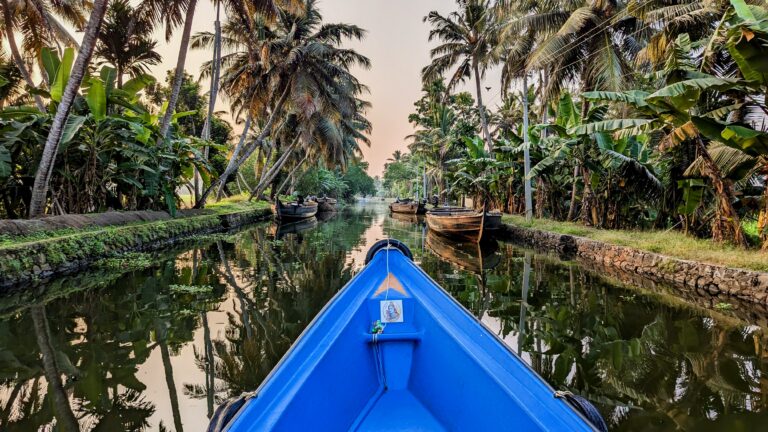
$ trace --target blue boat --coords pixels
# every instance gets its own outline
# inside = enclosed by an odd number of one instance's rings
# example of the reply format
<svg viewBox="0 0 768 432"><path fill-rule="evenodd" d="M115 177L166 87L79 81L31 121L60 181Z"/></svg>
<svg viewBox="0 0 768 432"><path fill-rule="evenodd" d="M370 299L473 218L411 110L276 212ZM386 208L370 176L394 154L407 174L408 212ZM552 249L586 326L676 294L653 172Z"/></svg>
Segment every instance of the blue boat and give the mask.
<svg viewBox="0 0 768 432"><path fill-rule="evenodd" d="M369 250L365 268L348 283L321 311L256 391L219 408L211 422L209 430L225 430L230 432L265 431L581 431L605 430L605 423L589 403L566 392L556 392L499 339L414 263L407 247L395 240L382 240Z"/></svg>

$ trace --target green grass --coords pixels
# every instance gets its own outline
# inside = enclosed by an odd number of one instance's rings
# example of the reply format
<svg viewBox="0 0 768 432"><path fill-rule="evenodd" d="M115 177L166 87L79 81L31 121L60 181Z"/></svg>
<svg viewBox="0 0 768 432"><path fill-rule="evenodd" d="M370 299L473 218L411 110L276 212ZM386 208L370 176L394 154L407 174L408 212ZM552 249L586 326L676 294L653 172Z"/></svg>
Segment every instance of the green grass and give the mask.
<svg viewBox="0 0 768 432"><path fill-rule="evenodd" d="M267 202L254 200L248 201L248 194L242 194L225 198L217 202L211 202L206 205L206 209L212 211L217 214L222 214L250 210L266 209L270 208L271 204Z"/></svg>
<svg viewBox="0 0 768 432"><path fill-rule="evenodd" d="M513 225L583 237L616 245L625 246L661 254L676 258L732 267L761 271L768 271L768 254L762 253L758 250L744 250L725 244L718 244L709 240L695 238L674 230L656 231L612 230L603 230L586 227L577 223L555 221L547 219L535 219L530 222L526 222L524 216L512 215L504 215L503 221Z"/></svg>

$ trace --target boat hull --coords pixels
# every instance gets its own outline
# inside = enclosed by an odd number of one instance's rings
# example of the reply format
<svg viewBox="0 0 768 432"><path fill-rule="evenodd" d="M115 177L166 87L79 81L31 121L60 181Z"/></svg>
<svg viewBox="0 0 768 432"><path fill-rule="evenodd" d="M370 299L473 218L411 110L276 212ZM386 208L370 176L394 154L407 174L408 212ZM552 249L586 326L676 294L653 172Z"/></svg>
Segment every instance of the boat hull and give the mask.
<svg viewBox="0 0 768 432"><path fill-rule="evenodd" d="M448 209L444 210L433 210L428 212L426 216L427 224L430 230L439 234L446 236L470 240L479 241L485 232L496 230L501 227L501 213L497 212L485 212L485 219L482 212L472 211L468 209Z"/></svg>
<svg viewBox="0 0 768 432"><path fill-rule="evenodd" d="M293 203L283 204L278 200L273 207L277 218L281 220L297 220L310 218L316 215L318 210L318 204L313 202L301 204Z"/></svg>
<svg viewBox="0 0 768 432"><path fill-rule="evenodd" d="M318 205L318 212L322 213L335 212L336 210L337 200L330 198L318 198L316 201Z"/></svg>
<svg viewBox="0 0 768 432"><path fill-rule="evenodd" d="M414 202L403 203L399 203L395 202L390 204L389 208L392 213L408 214L412 214L414 215L418 213L419 205L418 203Z"/></svg>
<svg viewBox="0 0 768 432"><path fill-rule="evenodd" d="M537 431L592 431L588 422L560 398L553 397L554 391L492 332L485 327L397 248L385 248L374 255L372 260L319 313L252 397L248 397L227 428L228 432L302 430L375 431L390 430L445 431L452 430Z"/></svg>

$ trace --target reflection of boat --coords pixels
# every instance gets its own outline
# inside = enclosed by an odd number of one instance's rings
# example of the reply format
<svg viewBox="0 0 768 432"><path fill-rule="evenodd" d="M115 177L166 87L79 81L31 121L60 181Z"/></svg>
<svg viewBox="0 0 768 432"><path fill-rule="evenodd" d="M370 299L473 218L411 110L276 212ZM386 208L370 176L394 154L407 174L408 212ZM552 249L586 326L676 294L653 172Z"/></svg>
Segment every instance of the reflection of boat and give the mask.
<svg viewBox="0 0 768 432"><path fill-rule="evenodd" d="M418 223L423 221L423 217L419 215L415 214L393 213L392 212L391 217L396 220L408 223Z"/></svg>
<svg viewBox="0 0 768 432"><path fill-rule="evenodd" d="M318 212L315 216L317 220L321 222L325 222L335 217L338 213L334 211L332 212Z"/></svg>
<svg viewBox="0 0 768 432"><path fill-rule="evenodd" d="M280 239L287 234L296 234L316 227L319 221L314 217L286 223L279 223L274 226L274 234L276 239Z"/></svg>
<svg viewBox="0 0 768 432"><path fill-rule="evenodd" d="M278 219L284 219L288 220L293 219L300 219L309 218L316 215L318 209L318 205L316 202L290 203L284 204L277 198L274 209Z"/></svg>
<svg viewBox="0 0 768 432"><path fill-rule="evenodd" d="M333 198L324 197L322 198L315 198L315 200L318 204L318 213L331 212L335 212L336 208L337 200Z"/></svg>
<svg viewBox="0 0 768 432"><path fill-rule="evenodd" d="M501 225L501 213L494 211L483 212L464 208L439 208L428 212L426 218L430 230L443 235L478 241L482 238L484 232L498 229Z"/></svg>
<svg viewBox="0 0 768 432"><path fill-rule="evenodd" d="M365 266L320 312L256 391L217 409L211 430L238 432L257 430L404 430L489 430L592 431L594 427L565 400L574 396L554 397L555 391L496 335L475 318L413 262L408 248L393 240L382 240L369 250Z"/></svg>
<svg viewBox="0 0 768 432"><path fill-rule="evenodd" d="M389 208L392 213L411 214L415 215L419 212L419 208L422 207L423 209L423 204L420 204L419 202L408 199L404 200L398 200L390 204Z"/></svg>
<svg viewBox="0 0 768 432"><path fill-rule="evenodd" d="M500 256L497 252L499 243L495 240L464 243L458 243L430 231L427 233L426 244L430 250L443 259L452 263L462 269L478 274L484 270L488 270L497 266L500 262Z"/></svg>

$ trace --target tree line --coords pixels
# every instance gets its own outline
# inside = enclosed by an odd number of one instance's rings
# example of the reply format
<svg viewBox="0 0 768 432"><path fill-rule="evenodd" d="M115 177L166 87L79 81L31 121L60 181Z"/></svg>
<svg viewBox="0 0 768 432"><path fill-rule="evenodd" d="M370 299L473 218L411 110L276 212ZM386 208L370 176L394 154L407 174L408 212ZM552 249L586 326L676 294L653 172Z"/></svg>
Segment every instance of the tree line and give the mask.
<svg viewBox="0 0 768 432"><path fill-rule="evenodd" d="M0 51L0 217L13 218L113 210L166 209L173 213L180 205L180 194L187 189L196 208L202 208L212 194L219 199L235 190L260 198L291 191L307 172L320 169L344 172L350 167L365 167L359 146L370 144L366 135L372 128L364 113L370 104L361 98L368 90L352 73L352 67L370 67L370 59L342 45L347 40L364 38L365 30L350 24L325 22L315 0L214 0L216 12L211 32L192 33L191 26L198 6L196 0L157 1L104 0L64 2L38 0L23 2L7 0L0 2L2 12L1 37L10 52ZM161 32L167 40L181 31L176 67L163 83L149 72L161 60L153 34ZM197 49L213 54L199 74L210 81L209 89L184 71L188 50ZM229 104L228 113L215 112L215 102L220 97ZM226 114L243 130L236 138ZM71 27L83 32L80 42L69 32ZM360 189L362 184L346 185L345 190ZM351 175L350 180L371 181Z"/></svg>
<svg viewBox="0 0 768 432"><path fill-rule="evenodd" d="M601 228L678 228L692 234L745 247L761 244L768 250L768 111L765 100L768 89L768 7L758 0L664 0L597 1L457 0L455 10L446 16L433 11L424 18L437 45L431 51L431 62L423 70L424 91L409 119L415 128L406 154L397 154L387 165L383 186L406 194L417 175L426 171L431 193L446 197L472 196L514 213L525 212L525 182L530 181L533 192L531 211L535 216L574 221ZM500 102L490 110L482 100L485 73L492 68L501 69ZM474 84L474 95L456 89L464 81Z"/></svg>

